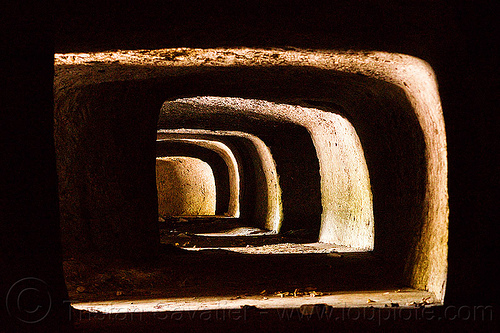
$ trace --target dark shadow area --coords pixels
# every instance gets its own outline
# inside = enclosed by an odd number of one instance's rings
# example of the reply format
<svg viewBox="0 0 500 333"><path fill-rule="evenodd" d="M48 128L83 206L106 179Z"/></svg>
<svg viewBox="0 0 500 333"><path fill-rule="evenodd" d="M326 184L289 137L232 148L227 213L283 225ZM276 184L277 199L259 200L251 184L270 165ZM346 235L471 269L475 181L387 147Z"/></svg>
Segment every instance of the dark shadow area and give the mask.
<svg viewBox="0 0 500 333"><path fill-rule="evenodd" d="M265 330L271 332L304 332L311 331L315 332L332 331L365 332L400 332L408 330L418 332L493 332L497 327L496 323L490 319L494 315L490 309L477 316L486 320L439 320L435 318L446 318L448 313L445 307L435 307L405 310L392 307L382 308L362 308L356 307L339 309L323 305L314 307L311 315L306 315L298 309L283 308L269 309L259 309L250 306L230 311L207 311L165 312L160 315L153 312L124 314L119 316L113 315L95 314L84 311L74 311L73 318L80 323L77 332L103 332L133 333L139 330L150 332L164 332L166 326L170 332L185 332L195 327L206 332L232 331L236 329L240 332L253 332ZM401 316L392 314L401 312ZM379 320L377 318L390 318Z"/></svg>
<svg viewBox="0 0 500 333"><path fill-rule="evenodd" d="M453 25L460 8L451 9L446 4L433 1L395 2L387 0L373 2L363 1L354 4L350 1L337 1L333 2L298 0L270 0L235 1L215 0L205 3L189 0L172 0L166 4L153 0L147 0L140 3L113 4L90 1L70 4L62 1L55 9L55 31L56 53L83 52L118 49L146 49L176 47L198 47L202 48L239 46L258 47L292 47L322 49L365 49L407 53L428 60L438 59L448 47L452 47L460 27ZM450 30L456 34L444 39L445 29ZM461 16L467 16L465 9Z"/></svg>
<svg viewBox="0 0 500 333"><path fill-rule="evenodd" d="M68 256L73 256L90 251L113 256L137 258L154 256L159 244L158 225L156 191L155 159L156 153L156 127L158 112L161 102L155 93L145 86L140 87L119 84L114 86L87 87L75 95L68 94L69 99L57 100L55 108L55 122L56 150L58 157L59 191L62 223L61 224L63 244Z"/></svg>
<svg viewBox="0 0 500 333"><path fill-rule="evenodd" d="M232 297L250 295L259 295L264 289L269 296L280 291L293 291L298 288L302 290L308 289L327 294L331 292L353 290L380 290L403 287L384 267L388 264L369 253L346 253L341 256L325 254L279 254L259 255L241 254L224 250L209 250L191 251L180 249L171 245L162 245L159 257L155 261L135 263L105 259L96 261L92 258L71 259L65 262L67 284L71 300L76 301L93 301L129 299L149 299L154 298L219 296ZM79 286L85 288L80 292L76 291Z"/></svg>

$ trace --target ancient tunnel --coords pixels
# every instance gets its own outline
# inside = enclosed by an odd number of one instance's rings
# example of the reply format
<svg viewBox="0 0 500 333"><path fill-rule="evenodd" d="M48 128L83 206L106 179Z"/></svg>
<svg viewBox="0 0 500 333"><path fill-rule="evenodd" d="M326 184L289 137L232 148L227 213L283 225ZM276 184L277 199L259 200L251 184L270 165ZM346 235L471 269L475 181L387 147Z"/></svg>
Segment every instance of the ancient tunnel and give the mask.
<svg viewBox="0 0 500 333"><path fill-rule="evenodd" d="M279 233L301 229L313 231L317 240L357 251L370 251L392 262L391 274L415 287L433 291L441 298L446 266L447 213L446 162L444 129L435 80L428 65L415 58L378 52L356 53L242 49L220 50L188 50L181 51L182 58L164 58L161 50L113 52L90 55L57 55L55 86L56 135L63 238L67 249L74 252L91 249L136 257L147 256L158 251L158 202L155 170L158 140L180 138L176 145L194 145L191 139L224 143L234 155L240 180L239 195L239 222ZM210 161L216 183L222 181L216 214L228 212L236 196L229 174L236 169L221 162Z"/></svg>

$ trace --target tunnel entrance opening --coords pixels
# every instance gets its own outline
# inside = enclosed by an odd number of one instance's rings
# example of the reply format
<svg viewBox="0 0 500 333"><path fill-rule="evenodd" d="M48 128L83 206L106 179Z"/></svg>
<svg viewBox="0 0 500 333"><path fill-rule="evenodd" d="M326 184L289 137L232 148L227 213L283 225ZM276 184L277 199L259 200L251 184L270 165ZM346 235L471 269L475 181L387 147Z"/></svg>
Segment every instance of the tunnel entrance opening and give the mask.
<svg viewBox="0 0 500 333"><path fill-rule="evenodd" d="M424 62L408 56L379 52L349 52L302 50L188 49L182 59L167 59L162 56L167 50L123 51L56 56L55 104L58 163L66 276L69 293L77 308L108 312L189 310L198 307L210 309L248 305L261 308L298 307L306 302L336 306L383 306L395 302L399 304L442 304L446 280L447 203L446 170L446 143L438 92L432 70ZM218 191L232 187L217 187L218 170L210 163L216 185L215 216L189 217L173 226L159 223L155 175L155 145L163 138L173 140L172 131L206 131L186 134L175 145L193 145L189 140L222 141L244 153L240 161L248 164L240 174L239 214L229 214L233 190L222 201ZM304 229L314 231L314 240L330 246L339 246L337 252L304 253L289 252L258 255L225 250L224 243L193 252L181 231L167 242L161 242L159 229L170 232L189 225L199 228L220 216L225 216L216 223L238 221L239 225L275 232L255 238L266 239ZM262 163L248 156L259 149L246 134L252 135L264 143L276 164L276 178L281 199L274 195L265 174L256 170ZM365 168L348 168L364 160L373 197L373 219L362 209L371 205L348 205L364 196L353 195L361 184L355 176ZM338 158L334 147L353 146L353 127L358 135L364 157ZM337 142L327 128L318 125L325 122L337 123L336 128L351 134L348 141ZM205 231L198 229L190 237L206 241L214 230L211 226ZM224 237L233 241L244 237L241 247L252 249L251 235ZM83 264L70 254L92 253L100 254ZM158 123L158 109L163 103L162 122ZM308 126L302 117L309 118L314 126ZM120 258L135 258L126 263ZM221 170L228 175L227 164ZM291 114L300 115L294 121Z"/></svg>

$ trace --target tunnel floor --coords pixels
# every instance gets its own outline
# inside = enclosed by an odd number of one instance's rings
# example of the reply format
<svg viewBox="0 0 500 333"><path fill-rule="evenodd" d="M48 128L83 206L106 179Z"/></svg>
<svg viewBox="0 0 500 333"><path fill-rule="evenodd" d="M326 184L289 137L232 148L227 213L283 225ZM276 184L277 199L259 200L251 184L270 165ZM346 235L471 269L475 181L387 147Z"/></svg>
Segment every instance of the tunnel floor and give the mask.
<svg viewBox="0 0 500 333"><path fill-rule="evenodd" d="M277 254L308 253L325 253L348 252L349 248L342 248L331 244L319 243L317 241L319 231L302 229L278 233L253 227L246 226L237 219L225 218L184 218L173 218L160 224L161 243L192 251L219 250L250 254Z"/></svg>
<svg viewBox="0 0 500 333"><path fill-rule="evenodd" d="M255 296L264 298L289 296L300 297L317 297L345 290L375 290L405 288L390 276L390 265L369 252L352 252L327 244L315 242L313 233L305 230L294 230L278 234L271 234L256 228L245 227L231 219L216 219L206 218L195 223L186 223L186 219L160 222L161 243L160 254L155 258L141 262L111 259L103 255L91 254L77 258L65 258L64 265L67 288L72 302L92 302L118 300L139 300L160 298L225 296L234 299ZM229 232L241 235L228 237Z"/></svg>

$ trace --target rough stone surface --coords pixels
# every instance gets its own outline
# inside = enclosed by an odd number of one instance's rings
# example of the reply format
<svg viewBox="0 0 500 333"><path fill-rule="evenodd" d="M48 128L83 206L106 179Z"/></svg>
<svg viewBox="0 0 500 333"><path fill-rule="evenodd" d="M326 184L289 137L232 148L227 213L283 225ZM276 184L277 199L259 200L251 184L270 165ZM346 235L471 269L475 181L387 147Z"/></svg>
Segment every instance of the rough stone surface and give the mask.
<svg viewBox="0 0 500 333"><path fill-rule="evenodd" d="M276 232L280 231L282 219L282 204L281 191L275 162L269 149L263 141L251 134L235 131L220 131L193 129L178 129L174 130L162 129L158 131L158 140L175 137L190 138L190 140L205 141L209 139L215 142L219 141L225 145L232 147L232 156L239 169L238 177L231 186L236 186L236 180L241 189L240 204L249 207L241 212L241 218L248 224L267 229ZM160 116L159 122L168 120ZM237 193L235 188L231 193Z"/></svg>
<svg viewBox="0 0 500 333"><path fill-rule="evenodd" d="M171 137L166 133L161 134L162 139L157 140L157 157L170 156L186 156L198 158L209 164L213 172L215 179L216 203L216 215L228 216L238 218L240 213L240 179L237 161L231 149L225 144L220 141L185 137L181 134L177 133L171 133Z"/></svg>
<svg viewBox="0 0 500 333"><path fill-rule="evenodd" d="M192 157L161 157L156 159L156 177L158 196L158 212L160 217L173 216L192 216L215 215L215 210L216 198L215 181L213 173L210 165L203 161Z"/></svg>
<svg viewBox="0 0 500 333"><path fill-rule="evenodd" d="M142 162L150 149L153 157L155 132L149 129L156 121L157 111L165 100L196 96L229 96L308 106L324 110L335 110L346 117L355 128L363 147L371 179L375 224L375 252L393 263L394 272L405 271L401 278L413 287L434 292L438 300L444 297L447 269L448 206L446 139L440 100L433 71L425 62L409 56L379 52L323 51L268 49L180 49L144 50L56 55L55 82L56 139L58 159L63 224L71 220L75 227L110 221L98 213L95 220L88 220L88 206L99 198L109 197L95 191L96 184L108 186L112 179L102 176L109 167L99 168L98 150L105 151L113 158L126 146L128 154L139 151ZM134 206L136 211L121 212L111 219L125 243L135 242L127 237L127 230L137 230L136 225L143 227L142 241L137 243L137 248L147 248L152 242L148 237L154 229L155 215L144 219L155 208L148 208L143 199L142 206ZM154 157L149 164L145 162L143 171L121 174L120 186L133 184L126 174L144 174L140 189L134 189L134 193L143 193L145 198L154 192ZM116 140L107 148L99 148L108 132L95 126L102 118L111 120L108 127L118 134L130 134L127 143ZM128 200L102 201L105 205L91 212L112 206L123 207ZM108 229L100 228L106 239L110 239ZM126 216L141 216L142 221L137 222ZM126 127L132 133L119 132ZM140 124L148 124L143 131ZM81 165L94 166L91 170Z"/></svg>
<svg viewBox="0 0 500 333"><path fill-rule="evenodd" d="M234 98L203 97L167 101L162 108L159 123L171 123L187 125L193 117L207 129L219 126L234 126L233 130L240 130L239 122L245 122L247 118L256 118L300 125L307 129L312 138L319 162L321 179L322 216L319 240L366 251L373 249L374 235L373 208L369 177L362 147L354 129L346 119L336 114L315 109L289 105L270 103L265 101ZM237 118L231 123L227 122L226 118ZM279 149L288 150L288 146L283 146ZM286 211L283 217L286 223Z"/></svg>

